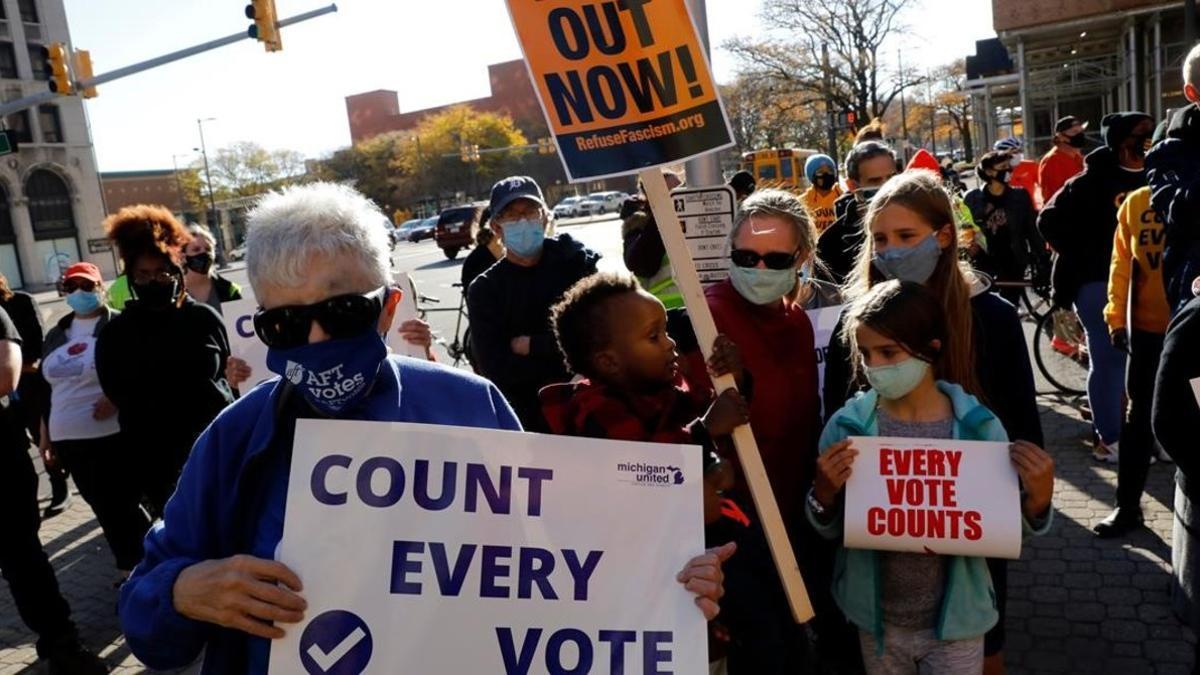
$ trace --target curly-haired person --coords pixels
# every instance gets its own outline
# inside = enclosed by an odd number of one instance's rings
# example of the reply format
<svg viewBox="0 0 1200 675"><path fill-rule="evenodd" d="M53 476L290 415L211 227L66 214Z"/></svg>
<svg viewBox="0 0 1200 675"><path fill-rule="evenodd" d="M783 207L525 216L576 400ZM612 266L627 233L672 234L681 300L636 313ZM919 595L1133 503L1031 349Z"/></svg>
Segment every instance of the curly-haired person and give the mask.
<svg viewBox="0 0 1200 675"><path fill-rule="evenodd" d="M191 299L186 292L180 263L182 248L191 237L184 226L164 207L140 205L121 209L104 223L109 238L116 244L131 286L132 301L102 329L97 342L96 366L102 390L118 409L120 426L140 466L140 488L153 517L159 516L198 435L234 397L224 375L231 347L221 318L212 308Z"/></svg>

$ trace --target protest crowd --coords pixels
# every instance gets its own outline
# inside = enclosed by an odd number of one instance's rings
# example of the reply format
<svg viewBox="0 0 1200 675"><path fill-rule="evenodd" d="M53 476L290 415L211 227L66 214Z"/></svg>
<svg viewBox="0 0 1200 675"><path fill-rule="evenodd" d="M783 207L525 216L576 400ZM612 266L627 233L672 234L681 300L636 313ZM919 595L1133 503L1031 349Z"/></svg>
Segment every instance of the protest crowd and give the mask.
<svg viewBox="0 0 1200 675"><path fill-rule="evenodd" d="M350 187L318 182L268 194L249 213L246 247L247 290L216 272L214 236L153 204L122 208L104 223L124 272L112 280L87 261L66 268L59 283L70 312L44 327L34 298L0 284L0 570L50 672L87 675L108 669L81 641L38 535L40 520L64 509L71 480L96 517L113 556L121 627L132 652L151 669L183 668L202 660L203 673L268 673L273 643L306 619L303 579L278 558L297 423L308 421L398 422L693 447L703 468L703 549L671 563L707 624L708 643L672 646L702 654L715 673L1003 673L1008 558L851 544L860 524L870 537L980 540L981 516L954 487L965 445L988 442L1017 487L1007 505L1014 541L1054 531L1055 460L1046 450L1028 341L1018 310L1027 293L1043 293L1082 324L1088 368L1086 409L1094 429L1094 458L1120 469L1112 513L1095 528L1096 537L1123 538L1144 525L1140 504L1152 461L1176 463L1173 603L1185 624L1200 627L1200 467L1192 456L1200 414L1200 83L1200 45L1183 62L1183 88L1190 105L1160 120L1138 111L1056 121L1053 150L1035 161L1015 138L1002 140L975 162L976 188L966 191L954 169L923 149L906 162L868 126L840 164L822 153L807 158L803 194L761 186L745 171L729 179L738 204L728 243L729 275L702 292L718 335L709 341L692 323L684 285L646 189L621 206L622 272L599 271L600 255L566 232L555 233L553 212L533 178L498 175L463 275L473 372L436 363L429 323L395 318L409 288L398 288L378 206ZM735 431L748 424L816 616L802 625L792 614ZM221 309L250 290L258 304L252 329L267 349L268 378L233 353ZM924 479L897 483L897 497L860 518L849 507L852 475L888 471ZM822 362L809 311L841 308ZM912 439L917 450L886 449L866 460L870 438ZM39 512L36 453L52 481L52 502ZM413 345L424 359L390 353L391 335ZM687 184L686 174L666 172L668 190Z"/></svg>

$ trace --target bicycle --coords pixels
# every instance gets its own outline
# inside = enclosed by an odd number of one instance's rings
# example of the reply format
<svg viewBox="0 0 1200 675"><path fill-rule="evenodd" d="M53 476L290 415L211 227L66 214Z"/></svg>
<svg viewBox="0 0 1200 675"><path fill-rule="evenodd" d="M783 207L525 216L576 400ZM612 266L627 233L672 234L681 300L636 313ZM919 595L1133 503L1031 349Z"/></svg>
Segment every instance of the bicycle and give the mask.
<svg viewBox="0 0 1200 675"><path fill-rule="evenodd" d="M419 307L419 313L423 320L428 312L440 312L457 311L457 317L453 342L447 343L444 338L435 338L435 342L445 348L452 361L452 366L459 367L465 358L474 370L474 364L470 351L470 333L469 320L465 304L465 293L460 293L460 300L457 308L443 307L432 308L428 307ZM418 304L440 304L440 298L418 294ZM453 283L452 288L462 289L462 283ZM467 320L467 325L464 331L464 320Z"/></svg>
<svg viewBox="0 0 1200 675"><path fill-rule="evenodd" d="M997 287L1024 287L1023 299L1035 326L1031 344L1035 363L1045 380L1058 391L1067 395L1080 396L1085 394L1089 367L1089 360L1086 336L1076 314L1071 309L1055 308L1049 298L1038 292L1028 281L1018 282L996 282ZM1030 300L1031 293L1037 300Z"/></svg>

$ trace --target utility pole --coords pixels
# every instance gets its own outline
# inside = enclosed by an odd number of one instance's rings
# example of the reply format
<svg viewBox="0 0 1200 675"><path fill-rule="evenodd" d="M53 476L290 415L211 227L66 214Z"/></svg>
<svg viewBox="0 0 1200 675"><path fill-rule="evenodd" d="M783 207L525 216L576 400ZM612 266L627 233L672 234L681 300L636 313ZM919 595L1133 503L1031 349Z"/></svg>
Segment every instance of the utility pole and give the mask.
<svg viewBox="0 0 1200 675"><path fill-rule="evenodd" d="M687 185L691 187L699 187L719 185L723 183L718 153L710 152L686 162L685 166ZM710 52L706 6L706 0L686 0L693 18L707 58Z"/></svg>
<svg viewBox="0 0 1200 675"><path fill-rule="evenodd" d="M908 133L904 74L901 50L897 50L898 59L899 77L901 90L900 94L901 102L902 128L902 134L903 138L901 146L902 155L905 163L909 161L908 150Z"/></svg>
<svg viewBox="0 0 1200 675"><path fill-rule="evenodd" d="M827 122L827 152L837 166L839 162L837 140L836 118L832 98L832 92L831 73L827 44L822 44L822 61L825 107Z"/></svg>
<svg viewBox="0 0 1200 675"><path fill-rule="evenodd" d="M216 243L215 259L219 267L224 268L226 264L224 254L224 245L223 234L219 225L212 183L203 130L203 122L216 120L214 118L197 119L201 144L200 150L202 154L209 196L210 215L207 223L209 230L214 236Z"/></svg>

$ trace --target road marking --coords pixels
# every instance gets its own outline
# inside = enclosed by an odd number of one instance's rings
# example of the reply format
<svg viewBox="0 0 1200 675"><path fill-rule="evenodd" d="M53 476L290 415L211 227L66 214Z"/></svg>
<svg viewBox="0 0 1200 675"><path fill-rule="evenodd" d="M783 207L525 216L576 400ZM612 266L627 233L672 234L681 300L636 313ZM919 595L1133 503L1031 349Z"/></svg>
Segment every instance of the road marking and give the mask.
<svg viewBox="0 0 1200 675"><path fill-rule="evenodd" d="M361 627L357 627L327 654L316 643L310 645L307 653L322 670L327 671L331 668L363 640L367 636Z"/></svg>

